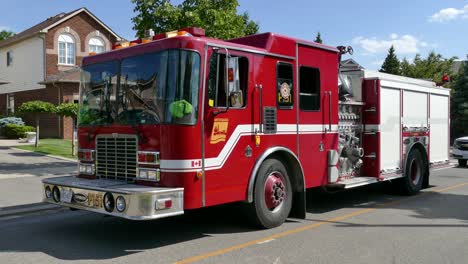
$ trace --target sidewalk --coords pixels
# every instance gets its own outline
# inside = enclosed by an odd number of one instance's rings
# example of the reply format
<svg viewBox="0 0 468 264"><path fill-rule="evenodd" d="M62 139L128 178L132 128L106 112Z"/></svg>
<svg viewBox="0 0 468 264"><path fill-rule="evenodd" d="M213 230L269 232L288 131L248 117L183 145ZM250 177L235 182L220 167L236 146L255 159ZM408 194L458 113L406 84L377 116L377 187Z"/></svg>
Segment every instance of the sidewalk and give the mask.
<svg viewBox="0 0 468 264"><path fill-rule="evenodd" d="M77 173L77 167L76 162L69 161L47 156L37 153L10 148L21 144L11 140L0 140L0 216L13 213L17 211L28 210L34 211L45 206L42 202L42 187L41 180L44 178L75 174Z"/></svg>

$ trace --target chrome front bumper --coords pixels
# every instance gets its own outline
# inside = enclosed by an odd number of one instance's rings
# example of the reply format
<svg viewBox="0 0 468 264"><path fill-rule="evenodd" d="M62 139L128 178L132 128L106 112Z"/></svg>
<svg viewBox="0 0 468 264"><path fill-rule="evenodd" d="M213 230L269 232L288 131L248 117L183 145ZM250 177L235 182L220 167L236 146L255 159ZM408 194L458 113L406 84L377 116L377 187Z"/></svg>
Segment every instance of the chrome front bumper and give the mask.
<svg viewBox="0 0 468 264"><path fill-rule="evenodd" d="M43 193L44 201L49 203L56 204L73 208L86 210L109 215L135 220L149 220L184 214L183 205L184 188L178 188L149 187L104 179L85 179L72 176L65 177L50 178L43 180ZM115 205L112 211L106 211L103 202L105 193L111 193L115 200L119 195L125 199L126 207L122 212L118 211ZM61 198L58 202L54 200L53 195L47 198L46 191L47 187L51 190L57 187L65 198ZM162 208L161 204L168 201L171 205L170 208Z"/></svg>
<svg viewBox="0 0 468 264"><path fill-rule="evenodd" d="M468 159L468 151L464 150L460 150L456 148L453 148L452 152L452 156L456 159Z"/></svg>

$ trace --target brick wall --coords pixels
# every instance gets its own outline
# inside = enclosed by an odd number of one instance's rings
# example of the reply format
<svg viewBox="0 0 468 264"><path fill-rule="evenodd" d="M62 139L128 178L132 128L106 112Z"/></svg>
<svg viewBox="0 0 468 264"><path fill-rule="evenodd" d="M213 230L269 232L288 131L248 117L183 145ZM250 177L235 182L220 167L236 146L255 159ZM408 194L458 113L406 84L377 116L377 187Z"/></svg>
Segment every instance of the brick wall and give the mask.
<svg viewBox="0 0 468 264"><path fill-rule="evenodd" d="M15 113L17 113L17 109L25 102L36 100L46 101L57 105L59 99L58 88L51 86L45 86L47 88L28 91L18 92L14 93L15 105ZM49 137L60 137L59 124L59 118L54 114L40 114L40 138ZM21 115L21 116L26 125L35 126L35 120L33 115L27 114ZM15 114L15 116L20 116L19 114Z"/></svg>
<svg viewBox="0 0 468 264"><path fill-rule="evenodd" d="M65 33L72 35L75 40L76 54L76 65L81 66L82 59L89 54L88 46L88 42L91 37L98 37L105 42L106 50L110 50L112 46L116 41L115 37L86 13L83 12L60 24L49 30L46 36L46 63L47 65L46 74L56 74L63 70L67 70L67 66L58 65L58 42L57 40L60 34ZM66 31L68 26L68 31Z"/></svg>
<svg viewBox="0 0 468 264"><path fill-rule="evenodd" d="M69 102L73 102L75 93L76 94L78 94L79 90L78 88L78 84L63 84L59 87L61 87L62 97L62 102L68 103ZM72 118L67 117L63 117L61 121L60 127L61 129L62 137L66 139L72 139L73 126L73 122Z"/></svg>
<svg viewBox="0 0 468 264"><path fill-rule="evenodd" d="M75 39L76 55L75 62L77 66L81 66L82 57L89 55L89 48L88 43L90 38L97 37L104 41L106 50L110 50L112 46L116 41L116 37L109 32L85 12L81 13L69 19L49 30L46 36L46 76L53 75L73 68L72 66L62 65L58 65L58 38L60 34L65 33L72 35ZM51 84L46 85L46 88L15 93L15 111L24 102L35 100L47 101L56 105L65 102L73 102L74 98L74 94L78 94L78 83L56 83L55 86ZM63 118L53 114L43 114L40 119L40 137L57 137L71 139L72 135L73 126L71 118ZM0 114L6 115L6 94L0 94ZM26 114L23 118L27 125L35 126L35 121L33 116Z"/></svg>

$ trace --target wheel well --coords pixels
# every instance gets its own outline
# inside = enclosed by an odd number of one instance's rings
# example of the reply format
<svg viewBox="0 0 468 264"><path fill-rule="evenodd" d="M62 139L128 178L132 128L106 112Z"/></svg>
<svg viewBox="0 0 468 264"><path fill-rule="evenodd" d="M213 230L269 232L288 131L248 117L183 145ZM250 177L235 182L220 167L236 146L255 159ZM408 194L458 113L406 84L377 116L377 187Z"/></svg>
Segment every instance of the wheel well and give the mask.
<svg viewBox="0 0 468 264"><path fill-rule="evenodd" d="M302 169L298 161L295 157L288 153L283 151L278 151L269 156L268 158L276 158L281 161L282 161L286 168L288 172L293 189L293 192L300 192L305 190L304 186L305 186Z"/></svg>
<svg viewBox="0 0 468 264"><path fill-rule="evenodd" d="M423 162L425 170L424 171L423 188L427 188L429 185L429 164L428 155L425 147L420 143L414 143L414 144L410 146L409 151L407 151L405 160L405 164L404 168L405 172L406 175L406 170L407 158L410 152L414 150L415 149L419 150L423 158Z"/></svg>
<svg viewBox="0 0 468 264"><path fill-rule="evenodd" d="M305 218L305 183L303 171L301 166L297 157L293 152L286 148L280 147L276 147L270 149L266 151L258 158L256 163L252 171L249 181L247 191L247 202L253 202L253 194L255 181L259 167L266 159L271 158L275 158L282 162L286 168L292 186L293 198L293 202L292 206L291 215L292 216L300 218Z"/></svg>

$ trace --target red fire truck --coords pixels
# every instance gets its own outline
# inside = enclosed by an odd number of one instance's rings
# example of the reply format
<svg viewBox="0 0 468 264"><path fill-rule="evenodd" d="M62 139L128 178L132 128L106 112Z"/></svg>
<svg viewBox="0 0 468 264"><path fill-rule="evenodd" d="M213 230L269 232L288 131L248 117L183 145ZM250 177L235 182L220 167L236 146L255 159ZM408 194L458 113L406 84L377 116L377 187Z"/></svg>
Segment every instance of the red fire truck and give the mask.
<svg viewBox="0 0 468 264"><path fill-rule="evenodd" d="M244 202L254 222L265 229L281 225L287 217L305 217L305 189L317 187L346 189L389 180L407 194L414 194L429 184L429 167L447 165L449 158L449 91L430 82L340 66L341 55L353 50L349 47L333 47L271 33L264 33L226 41L206 37L202 28L188 28L116 45L112 51L83 58L78 130L79 175L45 179L43 183L45 202L136 220L154 219L183 214L187 210L235 202Z"/></svg>

